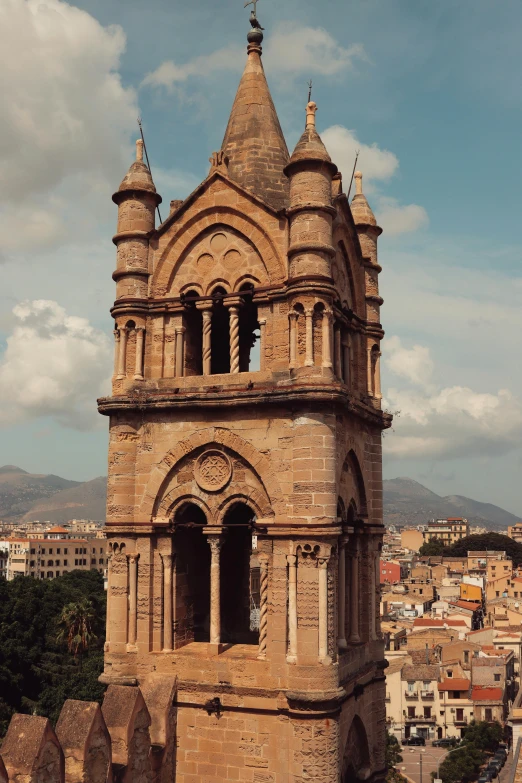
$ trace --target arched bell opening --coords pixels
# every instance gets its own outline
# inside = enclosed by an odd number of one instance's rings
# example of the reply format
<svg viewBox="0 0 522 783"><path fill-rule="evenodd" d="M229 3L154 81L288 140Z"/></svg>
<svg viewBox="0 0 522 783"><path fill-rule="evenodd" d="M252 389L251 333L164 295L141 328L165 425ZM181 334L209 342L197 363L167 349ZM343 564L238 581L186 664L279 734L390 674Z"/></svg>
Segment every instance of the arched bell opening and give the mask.
<svg viewBox="0 0 522 783"><path fill-rule="evenodd" d="M243 300L243 304L239 312L239 352L240 372L255 372L260 370L260 361L259 342L260 338L257 306L253 301L253 297L254 287L252 283L244 283L240 289Z"/></svg>
<svg viewBox="0 0 522 783"><path fill-rule="evenodd" d="M196 304L198 298L198 294L196 290L191 290L186 293L184 300L185 305L184 322L186 328L185 337L185 376L203 375L203 361L202 357L203 349L202 341L203 325L203 317L201 312L197 309Z"/></svg>
<svg viewBox="0 0 522 783"><path fill-rule="evenodd" d="M259 565L256 552L252 550L252 524L255 519L253 511L245 503L236 503L226 513L223 523L226 533L221 558L221 641L230 644L249 644L254 645L259 643Z"/></svg>
<svg viewBox="0 0 522 783"><path fill-rule="evenodd" d="M208 523L204 511L194 503L186 503L177 511L174 519L175 531L176 573L176 648L192 642L210 642L210 548L204 531Z"/></svg>
<svg viewBox="0 0 522 783"><path fill-rule="evenodd" d="M229 315L228 309L224 305L223 298L226 294L224 287L216 287L212 294L213 299L212 316L211 349L211 374L226 374L230 373L230 338Z"/></svg>

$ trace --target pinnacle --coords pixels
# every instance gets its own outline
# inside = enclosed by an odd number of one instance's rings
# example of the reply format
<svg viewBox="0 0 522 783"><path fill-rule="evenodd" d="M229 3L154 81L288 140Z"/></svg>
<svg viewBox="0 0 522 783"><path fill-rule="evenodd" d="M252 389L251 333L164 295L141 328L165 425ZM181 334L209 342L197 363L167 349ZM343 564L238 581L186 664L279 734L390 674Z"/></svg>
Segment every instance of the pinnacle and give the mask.
<svg viewBox="0 0 522 783"><path fill-rule="evenodd" d="M261 47L256 43L250 43L248 50L248 57L245 69L239 85L222 146L222 150L229 159L228 170L229 177L265 201L277 210L288 205L289 183L283 171L289 160L288 151L266 79L261 58Z"/></svg>
<svg viewBox="0 0 522 783"><path fill-rule="evenodd" d="M351 203L351 209L355 224L360 224L377 226L377 222L374 214L362 190L362 180L363 176L361 172L357 171L354 176L356 187L356 193Z"/></svg>

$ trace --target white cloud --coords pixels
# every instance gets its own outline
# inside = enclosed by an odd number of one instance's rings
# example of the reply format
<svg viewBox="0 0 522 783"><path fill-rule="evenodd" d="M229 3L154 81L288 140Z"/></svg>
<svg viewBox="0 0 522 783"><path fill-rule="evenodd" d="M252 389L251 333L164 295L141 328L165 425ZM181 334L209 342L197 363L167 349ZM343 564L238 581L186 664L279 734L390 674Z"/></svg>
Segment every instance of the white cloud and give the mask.
<svg viewBox="0 0 522 783"><path fill-rule="evenodd" d="M365 190L370 192L373 181L387 181L398 171L399 161L395 154L387 150L381 149L376 143L369 145L360 142L354 130L350 130L340 125L334 125L321 132L321 137L332 159L345 176L351 176L354 164L356 152L360 151L357 166L363 173Z"/></svg>
<svg viewBox="0 0 522 783"><path fill-rule="evenodd" d="M415 204L405 205L401 205L396 199L378 195L376 201L376 214L378 222L388 236L393 236L405 233L411 233L428 226L429 222L428 215L424 207Z"/></svg>
<svg viewBox="0 0 522 783"><path fill-rule="evenodd" d="M384 360L386 365L396 376L407 379L416 386L430 387L434 366L428 347L419 345L415 345L410 349L404 347L399 337L395 336L387 339L383 344Z"/></svg>
<svg viewBox="0 0 522 783"><path fill-rule="evenodd" d="M429 222L426 210L417 204L401 205L396 199L383 195L379 187L379 183L387 183L399 170L399 160L393 152L381 148L375 143L370 145L360 142L354 130L350 130L339 124L326 129L320 134L332 159L346 178L351 176L357 152L359 152L357 168L363 172L364 192L373 201L378 222L388 236L410 233L427 226Z"/></svg>
<svg viewBox="0 0 522 783"><path fill-rule="evenodd" d="M7 339L7 346L0 362L0 396L2 400L0 423L4 425L40 417L50 417L65 426L80 430L87 429L100 423L95 407L96 397L108 392L112 349L108 336L91 326L86 319L69 315L59 304L50 300L34 300L20 303L13 309L14 327Z"/></svg>
<svg viewBox="0 0 522 783"><path fill-rule="evenodd" d="M325 76L333 76L352 68L355 60L367 60L362 44L354 44L344 49L325 29L302 26L296 26L294 22L281 22L268 38L264 47L264 59L271 73L293 77L302 74L319 74ZM214 76L216 72L231 71L239 71L243 68L245 60L245 50L243 46L232 45L206 55L197 56L185 63L179 64L171 60L165 61L156 69L144 78L141 86L160 87L173 91L192 77L199 78L206 78Z"/></svg>
<svg viewBox="0 0 522 783"><path fill-rule="evenodd" d="M125 47L125 35L119 26L104 27L88 13L60 0L0 0L0 88L2 95L2 143L0 147L0 180L10 186L1 190L0 198L15 200L50 190L64 179L79 172L96 171L104 178L114 181L125 170L123 153L126 148L129 128L136 122L137 110L134 90L123 88L118 70L120 59Z"/></svg>
<svg viewBox="0 0 522 783"><path fill-rule="evenodd" d="M522 434L522 400L514 396L509 390L501 389L496 394L477 392L468 387L459 385L445 387L433 385L434 365L427 347L416 345L411 349L404 348L398 337L392 337L384 343L385 364L396 376L406 379L410 385L403 388L390 387L385 395L384 405L391 410L400 412L394 422L394 432L385 439L385 449L388 456L404 459L420 458L443 459L455 457L475 457L507 453L519 447Z"/></svg>

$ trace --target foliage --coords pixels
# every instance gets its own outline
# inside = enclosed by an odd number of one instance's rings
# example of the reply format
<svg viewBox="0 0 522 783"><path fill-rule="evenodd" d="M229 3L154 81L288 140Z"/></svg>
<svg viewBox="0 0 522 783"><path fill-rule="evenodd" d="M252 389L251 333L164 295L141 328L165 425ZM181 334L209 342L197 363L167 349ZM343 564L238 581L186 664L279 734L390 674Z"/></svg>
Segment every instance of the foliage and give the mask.
<svg viewBox="0 0 522 783"><path fill-rule="evenodd" d="M12 581L0 580L0 737L5 735L12 712L23 712L46 716L55 722L66 698L101 701L104 689L97 681L103 667L103 650L105 630L106 599L102 576L94 571L85 572L75 571L53 580L37 580L31 577L17 577ZM71 622L71 649L68 644L69 630L63 623L66 615ZM65 608L76 605L75 613Z"/></svg>
<svg viewBox="0 0 522 783"><path fill-rule="evenodd" d="M61 627L57 637L58 642L66 642L68 651L73 654L75 658L87 651L90 644L96 639L96 635L93 633L92 628L95 621L93 606L90 600L86 599L82 599L75 603L70 603L63 608L59 623Z"/></svg>
<svg viewBox="0 0 522 783"><path fill-rule="evenodd" d="M503 729L499 722L490 723L485 721L477 722L473 720L465 730L463 737L466 743L471 743L477 748L481 750L493 752L497 749L499 743L503 738Z"/></svg>
<svg viewBox="0 0 522 783"><path fill-rule="evenodd" d="M402 762L403 758L401 754L401 748L397 739L394 735L387 732L386 741L385 756L387 771L386 783L405 783L405 778L394 767Z"/></svg>
<svg viewBox="0 0 522 783"><path fill-rule="evenodd" d="M507 536L493 532L489 532L484 534L469 536L458 541L444 550L444 556L450 556L457 557L466 555L468 551L505 551L507 557L513 559L513 565L518 567L522 562L522 545L513 540Z"/></svg>
<svg viewBox="0 0 522 783"><path fill-rule="evenodd" d="M419 550L419 554L422 556L440 556L446 553L445 547L443 542L439 539L431 539L433 540L423 543Z"/></svg>
<svg viewBox="0 0 522 783"><path fill-rule="evenodd" d="M471 743L466 743L460 748L451 753L440 766L439 771L440 777L444 783L468 783L477 779L481 767L485 760L485 755L483 751L477 748Z"/></svg>
<svg viewBox="0 0 522 783"><path fill-rule="evenodd" d="M476 780L480 770L486 759L486 752L494 752L503 737L503 729L499 723L480 722L472 721L466 729L463 736L463 743L456 751L451 753L440 766L440 777L444 783L465 783Z"/></svg>

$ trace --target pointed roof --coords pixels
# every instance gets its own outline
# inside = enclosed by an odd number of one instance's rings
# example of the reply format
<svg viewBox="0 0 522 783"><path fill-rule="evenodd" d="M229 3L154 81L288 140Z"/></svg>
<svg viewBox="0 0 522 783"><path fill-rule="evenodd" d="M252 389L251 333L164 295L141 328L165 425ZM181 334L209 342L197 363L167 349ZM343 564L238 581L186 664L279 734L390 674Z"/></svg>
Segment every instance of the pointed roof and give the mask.
<svg viewBox="0 0 522 783"><path fill-rule="evenodd" d="M247 62L234 102L222 145L222 150L228 159L228 176L278 210L287 206L289 197L289 182L283 171L289 160L288 150L267 83L261 58L262 50L260 44L263 38L261 29L250 30Z"/></svg>
<svg viewBox="0 0 522 783"><path fill-rule="evenodd" d="M307 106L307 115L306 128L296 146L290 160L290 164L302 161L317 161L327 163L331 165L333 174L337 173L337 167L333 164L321 138L316 129L315 122L315 114L317 110L317 106L315 102L309 102Z"/></svg>
<svg viewBox="0 0 522 783"><path fill-rule="evenodd" d="M157 193L149 168L143 161L143 141L140 139L136 141L136 160L133 162L121 183L117 192L113 197L113 201L119 204L119 195L128 191L145 191L155 194L159 204L163 200Z"/></svg>
<svg viewBox="0 0 522 783"><path fill-rule="evenodd" d="M356 187L356 193L351 203L351 209L355 224L358 225L366 225L377 226L377 222L373 212L366 198L363 193L362 186L362 173L358 170L354 175Z"/></svg>

